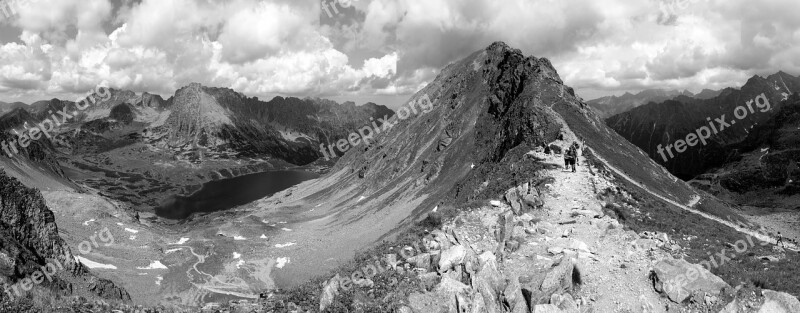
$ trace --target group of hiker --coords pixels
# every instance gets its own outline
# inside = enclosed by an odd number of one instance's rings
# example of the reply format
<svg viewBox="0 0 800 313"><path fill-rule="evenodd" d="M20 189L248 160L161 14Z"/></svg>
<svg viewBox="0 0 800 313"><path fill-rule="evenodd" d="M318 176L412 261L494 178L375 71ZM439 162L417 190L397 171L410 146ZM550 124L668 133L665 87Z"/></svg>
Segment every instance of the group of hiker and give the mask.
<svg viewBox="0 0 800 313"><path fill-rule="evenodd" d="M576 172L576 165L578 162L578 151L580 146L577 142L573 142L571 146L567 150L564 154L565 166L566 171L571 169L572 172Z"/></svg>

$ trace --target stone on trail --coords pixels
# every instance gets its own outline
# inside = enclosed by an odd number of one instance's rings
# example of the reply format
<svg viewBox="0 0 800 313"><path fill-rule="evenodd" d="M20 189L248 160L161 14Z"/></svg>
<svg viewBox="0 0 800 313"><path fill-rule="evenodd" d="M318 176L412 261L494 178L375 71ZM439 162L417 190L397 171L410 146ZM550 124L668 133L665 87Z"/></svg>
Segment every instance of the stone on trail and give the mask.
<svg viewBox="0 0 800 313"><path fill-rule="evenodd" d="M527 302L532 306L539 304L548 304L553 294L561 294L573 291L575 284L580 282L576 280L579 275L572 259L565 258L561 258L555 266L550 269L547 273L535 273L521 281L523 284L522 290Z"/></svg>
<svg viewBox="0 0 800 313"><path fill-rule="evenodd" d="M669 299L677 303L681 303L688 299L693 294L702 296L706 294L714 296L719 296L720 292L729 285L700 265L691 264L682 259L673 259L669 258L661 261L654 266L652 277L654 284L655 290L666 294Z"/></svg>
<svg viewBox="0 0 800 313"><path fill-rule="evenodd" d="M466 248L461 245L456 245L447 250L443 251L440 258L439 263L439 271L442 272L446 271L454 267L462 264L467 254Z"/></svg>

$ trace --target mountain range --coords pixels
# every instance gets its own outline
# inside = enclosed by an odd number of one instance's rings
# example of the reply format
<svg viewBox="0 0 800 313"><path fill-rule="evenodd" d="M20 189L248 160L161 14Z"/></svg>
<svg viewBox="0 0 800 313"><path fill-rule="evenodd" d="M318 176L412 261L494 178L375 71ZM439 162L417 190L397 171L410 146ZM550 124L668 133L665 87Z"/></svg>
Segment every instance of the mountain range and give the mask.
<svg viewBox="0 0 800 313"><path fill-rule="evenodd" d="M607 119L608 126L639 147L678 177L688 180L726 162L730 157L724 147L741 142L747 137L752 128L767 121L777 112L781 110L782 104L793 93L800 92L800 78L781 72L766 77L753 76L740 89L726 88L718 96L707 99L699 99L688 97L679 97L659 103L651 103L611 117ZM732 122L730 126L720 125L724 130L711 136L706 145L699 144L693 147L688 147L686 151L665 159L659 152L658 146L665 147L703 127L717 126L718 120L724 116L724 121ZM771 105L768 110L754 108L742 119L734 118L737 107L747 106L748 101L754 101L762 94Z"/></svg>
<svg viewBox="0 0 800 313"><path fill-rule="evenodd" d="M797 124L796 99L782 94L800 87L796 78L784 73L751 79L741 90L727 89L706 100L678 94L665 102L646 104L606 120L562 81L549 59L526 55L500 41L443 68L435 79L411 97L396 113L376 104L341 104L319 99L275 98L267 102L228 89L189 84L168 98L111 89L107 100L76 113L75 120L56 128L54 140L38 140L15 157L0 157L9 177L0 174L2 209L0 265L4 282L19 283L53 258L77 268L91 263L93 272L75 270L65 276L75 287L36 287L40 298L62 305L72 303L87 310L131 310L130 303L145 304L158 312L192 312L210 310L287 312L554 312L666 310L714 311L799 305L800 282L788 277L797 268L794 244L780 250L771 243L777 238L728 202L714 186L680 180L654 159L653 145L675 139L704 124L705 114L717 114L764 93L777 115L759 116L714 139L720 149L733 145L774 149L766 168L793 158ZM195 193L194 184L278 169L316 171L323 175L258 200L222 211L204 212L176 222L153 215L155 205L169 195ZM56 99L13 110L0 118L4 139L74 104ZM375 134L375 143L348 150L341 158L323 164L318 146L345 139L349 133L369 124L384 131ZM75 257L68 247L80 247L94 229L106 227L116 243ZM748 239L753 243L724 266L698 267L712 255ZM578 171L563 171L563 150L579 145ZM748 188L736 182L740 172L732 171L711 179L727 188ZM702 278L690 279L676 290L670 285L686 271L702 269ZM668 167L679 174L705 172L712 162L693 167ZM53 305L22 302L12 308L29 313ZM429 101L432 109L421 114L401 117L420 102ZM382 269L374 275L359 272L368 265ZM765 187L787 176L766 177ZM405 258L408 248L419 252L412 258ZM15 305L0 294L2 305ZM701 149L695 157L712 155ZM785 191L796 188L784 180Z"/></svg>

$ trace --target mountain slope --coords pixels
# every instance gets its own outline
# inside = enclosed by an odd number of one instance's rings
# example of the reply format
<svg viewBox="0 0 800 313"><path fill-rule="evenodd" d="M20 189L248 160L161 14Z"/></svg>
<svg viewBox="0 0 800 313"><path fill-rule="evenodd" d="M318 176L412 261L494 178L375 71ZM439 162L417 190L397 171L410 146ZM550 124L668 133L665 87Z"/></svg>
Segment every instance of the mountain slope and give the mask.
<svg viewBox="0 0 800 313"><path fill-rule="evenodd" d="M562 137L571 141L560 143L566 146L580 137L600 155L664 197L680 203L688 203L696 194L689 185L679 181L614 132L560 80L556 71L547 59L528 57L502 43L495 44L443 69L435 80L415 95L397 115L404 116L403 110L411 111L412 106L421 111L419 103L429 97L433 108L429 113L411 114L407 120L391 119L392 128L377 135L375 145L352 148L325 177L305 183L241 209L247 215L218 228L227 230L235 224L238 236L247 237L259 232L259 225L247 226L249 220L286 221L285 228L293 230L270 237L280 248L246 254L245 258L280 258L292 261L273 270L271 283L279 287L297 284L332 268L361 249L372 245L382 239L389 239L436 208L459 206L493 197L526 182L536 183L545 178L541 173L543 165L526 156L529 151L546 146Z"/></svg>
<svg viewBox="0 0 800 313"><path fill-rule="evenodd" d="M121 302L130 301L128 293L107 280L97 278L86 270L59 236L53 212L48 209L39 191L25 187L17 181L4 173L0 173L0 232L0 280L7 286L15 286L0 295L2 307L11 306L19 309L28 305L40 306L34 311L49 310L54 303L69 304L63 297L77 296ZM42 268L52 265L49 280L42 279L42 284L34 284L32 293L25 292L22 287L32 278L36 280L36 271L41 276Z"/></svg>
<svg viewBox="0 0 800 313"><path fill-rule="evenodd" d="M754 76L739 90L729 88L722 91L718 97L703 100L681 97L660 103L652 103L609 118L607 122L610 127L646 152L673 173L683 179L689 179L709 169L723 164L728 157L725 152L724 146L740 142L746 138L751 128L766 121L780 109L780 103L793 93L800 91L800 77L796 77L780 72L765 78ZM665 147L703 127L708 128L713 120L713 126L725 129L716 134L712 134L706 145L699 144L682 153L678 153L672 158L659 154L658 145ZM756 100L762 94L769 104L764 108L751 104L752 108L747 114L735 113L738 106L747 107L748 102ZM729 127L715 121L723 116ZM745 118L736 119L734 113Z"/></svg>

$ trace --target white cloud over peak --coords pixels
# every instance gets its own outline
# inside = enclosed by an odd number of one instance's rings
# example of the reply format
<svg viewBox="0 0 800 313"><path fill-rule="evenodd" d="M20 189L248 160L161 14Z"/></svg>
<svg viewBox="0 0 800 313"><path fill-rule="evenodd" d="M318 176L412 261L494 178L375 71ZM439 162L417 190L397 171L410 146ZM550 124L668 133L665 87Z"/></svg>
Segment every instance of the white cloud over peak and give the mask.
<svg viewBox="0 0 800 313"><path fill-rule="evenodd" d="M769 74L781 70L800 75L800 2L795 0L770 0L755 2L740 0L657 0L637 1L615 0L356 0L350 8L337 7L339 13L326 17L317 0L231 0L147 0L137 1L115 0L38 0L20 8L10 25L22 31L19 42L0 43L0 100L42 99L60 95L81 94L103 80L117 88L168 94L191 82L231 88L252 96L288 95L299 96L393 95L405 99L435 77L440 68L496 41L503 41L527 54L550 58L565 81L586 98L647 88L719 88L738 85L754 74Z"/></svg>

